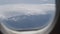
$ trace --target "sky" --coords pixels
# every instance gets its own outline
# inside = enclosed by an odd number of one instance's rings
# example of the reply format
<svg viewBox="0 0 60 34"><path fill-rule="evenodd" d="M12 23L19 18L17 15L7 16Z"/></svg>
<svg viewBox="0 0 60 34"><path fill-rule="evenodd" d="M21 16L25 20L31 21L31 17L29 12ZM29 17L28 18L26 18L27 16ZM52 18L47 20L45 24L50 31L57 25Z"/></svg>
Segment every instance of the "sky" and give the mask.
<svg viewBox="0 0 60 34"><path fill-rule="evenodd" d="M54 4L55 2L55 0L0 0L0 4L14 4L18 3L27 4Z"/></svg>
<svg viewBox="0 0 60 34"><path fill-rule="evenodd" d="M34 15L46 15L50 13L51 15L50 11L51 13L51 11L55 13L55 0L0 0L0 20L1 18L4 19L9 18L13 16L21 15L25 15L29 16ZM47 17L46 16L46 18L47 18Z"/></svg>

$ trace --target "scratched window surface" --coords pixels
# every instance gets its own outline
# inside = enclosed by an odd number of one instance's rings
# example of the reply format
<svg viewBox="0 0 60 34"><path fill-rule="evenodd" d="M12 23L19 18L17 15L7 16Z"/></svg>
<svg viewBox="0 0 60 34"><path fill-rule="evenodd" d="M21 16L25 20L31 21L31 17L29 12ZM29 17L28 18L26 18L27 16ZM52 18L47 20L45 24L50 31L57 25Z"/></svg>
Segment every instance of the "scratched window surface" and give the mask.
<svg viewBox="0 0 60 34"><path fill-rule="evenodd" d="M41 29L45 27L50 23L51 23L51 19L52 21L55 15L55 0L0 0L0 22L2 23L7 27L14 30L23 30L27 29L25 30L34 29Z"/></svg>

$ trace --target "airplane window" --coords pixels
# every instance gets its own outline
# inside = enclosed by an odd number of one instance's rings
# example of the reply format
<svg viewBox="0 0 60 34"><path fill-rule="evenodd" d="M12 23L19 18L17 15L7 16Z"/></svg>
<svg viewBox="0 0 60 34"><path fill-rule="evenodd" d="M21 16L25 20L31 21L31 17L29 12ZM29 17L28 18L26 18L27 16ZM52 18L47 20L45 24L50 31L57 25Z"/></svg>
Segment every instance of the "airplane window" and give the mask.
<svg viewBox="0 0 60 34"><path fill-rule="evenodd" d="M12 30L32 30L32 29L41 29L49 25L50 22L51 23L51 21L54 19L54 16L55 16L55 0L18 0L16 1L16 0L9 0L9 1L5 1L5 0L3 1L3 4L1 4L2 2L0 3L0 18L2 23L4 24L7 28L12 29ZM4 5L3 4L4 4Z"/></svg>

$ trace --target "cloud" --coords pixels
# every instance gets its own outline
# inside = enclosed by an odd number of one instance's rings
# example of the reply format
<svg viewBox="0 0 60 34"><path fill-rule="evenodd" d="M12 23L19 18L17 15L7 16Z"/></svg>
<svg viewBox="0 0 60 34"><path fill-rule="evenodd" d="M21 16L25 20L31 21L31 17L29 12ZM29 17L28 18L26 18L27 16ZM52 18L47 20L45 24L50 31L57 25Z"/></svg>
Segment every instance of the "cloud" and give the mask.
<svg viewBox="0 0 60 34"><path fill-rule="evenodd" d="M43 14L47 14L48 10L55 10L55 5L53 4L9 4L5 5L0 5L0 15L3 15L7 17L7 16L20 15L34 15Z"/></svg>

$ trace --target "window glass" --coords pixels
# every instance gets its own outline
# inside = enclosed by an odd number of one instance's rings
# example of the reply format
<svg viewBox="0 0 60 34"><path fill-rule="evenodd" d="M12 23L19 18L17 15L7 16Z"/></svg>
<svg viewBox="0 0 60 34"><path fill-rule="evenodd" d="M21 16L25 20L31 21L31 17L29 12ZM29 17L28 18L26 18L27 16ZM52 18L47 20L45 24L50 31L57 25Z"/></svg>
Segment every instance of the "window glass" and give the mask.
<svg viewBox="0 0 60 34"><path fill-rule="evenodd" d="M51 23L51 19L52 21L55 15L55 0L0 0L0 19L1 23L2 23L7 27L14 30L23 30L36 29L41 29L45 27L50 23Z"/></svg>

